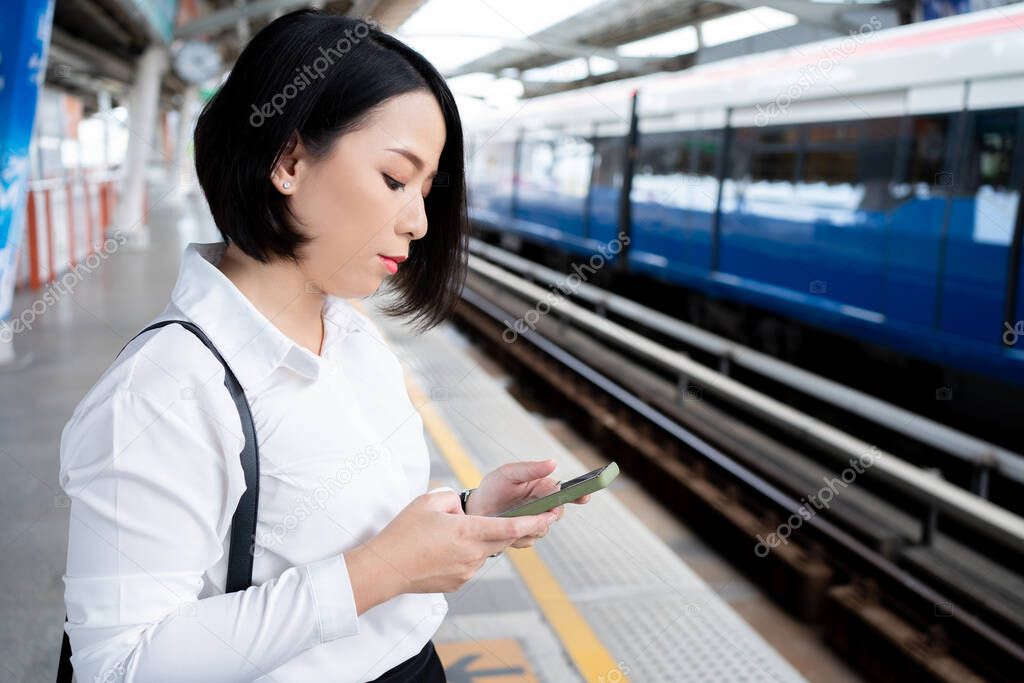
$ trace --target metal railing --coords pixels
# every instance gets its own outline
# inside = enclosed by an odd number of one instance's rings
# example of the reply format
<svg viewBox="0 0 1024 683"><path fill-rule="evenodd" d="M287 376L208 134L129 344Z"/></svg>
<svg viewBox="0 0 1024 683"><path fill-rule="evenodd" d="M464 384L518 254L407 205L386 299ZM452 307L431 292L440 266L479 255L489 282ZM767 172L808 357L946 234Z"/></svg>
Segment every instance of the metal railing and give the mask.
<svg viewBox="0 0 1024 683"><path fill-rule="evenodd" d="M668 348L563 298L550 302L550 310L579 327L685 380L698 383L703 389L756 415L786 432L800 436L843 463L870 453L874 456L873 472L926 508L922 522L924 540L930 539L938 514L944 514L973 529L1012 547L1024 547L1024 520L1017 515L874 446L780 402L690 358L683 353ZM551 301L551 291L528 282L480 258L470 257L470 270L532 301ZM622 298L603 292L598 299L605 307L649 327L665 326L665 320L653 321L659 315L643 307L631 309ZM564 276L534 264L518 263L525 273L549 283L552 273L560 281ZM498 251L503 264L518 258L491 247L482 250L477 243L472 251L493 258ZM583 284L574 290L574 294L595 302L596 288ZM733 351L732 358L745 358L725 342L720 349ZM915 436L909 423L903 426L909 436ZM721 343L710 335L706 342ZM590 288L587 294L580 293L584 287Z"/></svg>

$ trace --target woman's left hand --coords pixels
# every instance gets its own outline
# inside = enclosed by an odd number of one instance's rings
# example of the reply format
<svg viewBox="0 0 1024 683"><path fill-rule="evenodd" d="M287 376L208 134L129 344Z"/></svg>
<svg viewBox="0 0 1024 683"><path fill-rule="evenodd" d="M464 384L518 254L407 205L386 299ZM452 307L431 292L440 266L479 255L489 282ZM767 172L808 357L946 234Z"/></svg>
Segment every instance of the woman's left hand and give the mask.
<svg viewBox="0 0 1024 683"><path fill-rule="evenodd" d="M559 481L549 476L558 464L551 459L539 461L524 461L507 463L495 469L484 477L476 489L469 496L466 507L466 514L492 516L523 502L548 495L559 490ZM522 538L510 545L519 548L531 546L535 540L543 537L546 532ZM560 505L548 511L555 515L553 521L560 519L564 513L564 505ZM585 504L590 500L590 493L570 502L577 504Z"/></svg>

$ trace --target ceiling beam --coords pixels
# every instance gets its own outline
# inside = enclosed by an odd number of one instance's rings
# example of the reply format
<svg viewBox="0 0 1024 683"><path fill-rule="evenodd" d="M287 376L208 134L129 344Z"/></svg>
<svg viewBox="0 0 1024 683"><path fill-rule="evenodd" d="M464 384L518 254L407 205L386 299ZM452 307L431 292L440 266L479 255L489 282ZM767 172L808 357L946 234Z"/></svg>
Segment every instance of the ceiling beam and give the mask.
<svg viewBox="0 0 1024 683"><path fill-rule="evenodd" d="M226 29L236 27L239 22L262 18L272 14L277 11L288 11L309 5L309 0L259 0L251 3L233 6L208 14L183 25L175 29L175 38L187 39L209 34L216 34Z"/></svg>
<svg viewBox="0 0 1024 683"><path fill-rule="evenodd" d="M846 16L855 11L861 13L879 8L886 9L893 9L893 4L889 2L882 2L871 4L843 3L819 3L802 0L726 0L730 4L735 6L740 10L747 10L762 6L766 6L795 15L801 23L821 27L844 34L859 27L859 23Z"/></svg>
<svg viewBox="0 0 1024 683"><path fill-rule="evenodd" d="M736 11L733 6L718 2L706 2L702 0L648 0L641 6L619 0L610 0L523 39L518 43L477 58L446 74L450 77L476 72L496 73L510 67L522 70L551 64L566 56L601 56L616 60L632 69L645 70L653 58L626 57L618 54L616 46L697 23L702 21ZM653 57L654 63L665 57Z"/></svg>
<svg viewBox="0 0 1024 683"><path fill-rule="evenodd" d="M663 58L653 60L641 67L634 69L622 69L608 73L565 82L534 82L523 80L523 98L526 99L580 88L657 72L676 71L694 66L695 62L696 52L675 57Z"/></svg>
<svg viewBox="0 0 1024 683"><path fill-rule="evenodd" d="M106 78L130 84L134 79L134 69L126 59L116 56L92 43L76 38L60 27L54 26L51 31L51 43L52 53L47 65L58 67L65 65L69 69L87 72L90 77L99 78Z"/></svg>

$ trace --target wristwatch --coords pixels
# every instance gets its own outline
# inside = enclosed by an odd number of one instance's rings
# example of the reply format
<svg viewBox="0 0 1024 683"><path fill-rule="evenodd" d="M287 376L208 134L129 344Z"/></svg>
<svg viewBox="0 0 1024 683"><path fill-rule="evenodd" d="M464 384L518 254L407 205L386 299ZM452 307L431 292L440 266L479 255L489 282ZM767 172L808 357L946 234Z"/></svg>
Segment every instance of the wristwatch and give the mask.
<svg viewBox="0 0 1024 683"><path fill-rule="evenodd" d="M464 490L459 494L462 508L464 513L466 512L466 507L467 501L471 493L476 490L475 488L471 489ZM502 551L497 551L499 552L489 555L489 557L496 557L502 553Z"/></svg>
<svg viewBox="0 0 1024 683"><path fill-rule="evenodd" d="M466 507L469 496L476 488L463 490L460 494L459 493L461 502L462 509L465 514L466 511Z"/></svg>
<svg viewBox="0 0 1024 683"><path fill-rule="evenodd" d="M459 495L459 500L462 501L462 511L466 513L466 503L469 499L469 495L474 492L475 488L468 488ZM489 555L486 557L497 557L503 553L499 550L498 552L493 555Z"/></svg>

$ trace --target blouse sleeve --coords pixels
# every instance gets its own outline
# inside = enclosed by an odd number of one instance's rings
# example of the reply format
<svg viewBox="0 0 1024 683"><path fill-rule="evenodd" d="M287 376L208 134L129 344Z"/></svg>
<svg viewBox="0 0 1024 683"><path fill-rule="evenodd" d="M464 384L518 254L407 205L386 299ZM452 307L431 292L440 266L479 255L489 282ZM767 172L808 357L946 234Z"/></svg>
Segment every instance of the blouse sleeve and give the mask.
<svg viewBox="0 0 1024 683"><path fill-rule="evenodd" d="M360 633L355 603L344 557L340 554L286 570L278 577L243 591L197 598L204 585L204 573L221 559L235 506L244 486L240 465L235 466L240 445L239 426L234 404L221 405L212 420L210 402L185 395L165 402L121 388L73 415L62 433L60 483L71 503L65 594L73 665L79 681L249 681L274 670L301 652L325 642ZM224 401L231 401L221 386Z"/></svg>

